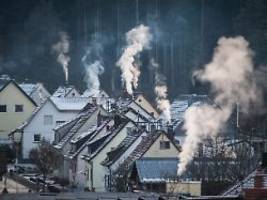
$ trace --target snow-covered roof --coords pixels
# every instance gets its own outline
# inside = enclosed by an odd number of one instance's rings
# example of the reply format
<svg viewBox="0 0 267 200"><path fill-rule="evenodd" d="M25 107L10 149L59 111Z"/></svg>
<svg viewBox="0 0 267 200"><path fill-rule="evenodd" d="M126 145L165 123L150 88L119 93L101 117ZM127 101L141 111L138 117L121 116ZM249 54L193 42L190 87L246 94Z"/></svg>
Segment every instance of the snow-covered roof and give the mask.
<svg viewBox="0 0 267 200"><path fill-rule="evenodd" d="M206 95L202 95L191 94L187 95L181 95L171 103L171 116L172 122L174 126L175 127L180 124L183 120L185 111L191 106L197 106L205 104L211 104L213 103L210 98Z"/></svg>
<svg viewBox="0 0 267 200"><path fill-rule="evenodd" d="M58 110L67 111L79 111L83 109L89 102L89 99L84 97L66 97L68 98L62 97L57 97L54 96L50 97L50 99L54 104L57 108Z"/></svg>
<svg viewBox="0 0 267 200"><path fill-rule="evenodd" d="M66 97L72 90L76 90L74 86L62 87L64 86L59 86L55 92L54 92L52 96L57 97Z"/></svg>
<svg viewBox="0 0 267 200"><path fill-rule="evenodd" d="M23 83L18 85L23 89L23 91L29 95L30 97L34 92L35 91L38 89L39 85L40 84L27 83Z"/></svg>
<svg viewBox="0 0 267 200"><path fill-rule="evenodd" d="M97 97L104 98L108 98L109 96L104 90L100 90L99 94L96 96L94 91L87 89L86 89L82 95L82 97Z"/></svg>

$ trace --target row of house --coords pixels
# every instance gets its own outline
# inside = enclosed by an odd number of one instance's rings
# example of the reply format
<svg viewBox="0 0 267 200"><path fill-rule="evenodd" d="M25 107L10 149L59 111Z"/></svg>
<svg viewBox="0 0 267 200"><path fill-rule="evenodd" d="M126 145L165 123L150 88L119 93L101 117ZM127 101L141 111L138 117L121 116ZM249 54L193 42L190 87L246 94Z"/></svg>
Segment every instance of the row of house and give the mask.
<svg viewBox="0 0 267 200"><path fill-rule="evenodd" d="M69 180L72 186L81 191L85 189L93 191L111 191L142 190L166 192L178 192L189 193L197 197L201 192L201 177L195 178L190 173L185 175L177 180L176 176L179 152L186 136L183 127L185 111L191 106L215 103L206 95L182 95L173 101L171 106L172 120L170 124L162 124L161 116L151 103L140 93L135 93L134 97L125 96L116 98L110 97L103 91L97 96L92 96L87 89L82 95L74 86L59 87L51 96L42 84L32 84L26 83L18 84L13 80L1 80L0 85L0 138L3 143L12 143L16 145L18 162L22 163L29 162L29 152L38 146L42 140L49 141L64 159L59 168L55 171L55 175ZM221 132L231 143L236 134L236 126L235 115ZM201 150L209 152L206 147Z"/></svg>

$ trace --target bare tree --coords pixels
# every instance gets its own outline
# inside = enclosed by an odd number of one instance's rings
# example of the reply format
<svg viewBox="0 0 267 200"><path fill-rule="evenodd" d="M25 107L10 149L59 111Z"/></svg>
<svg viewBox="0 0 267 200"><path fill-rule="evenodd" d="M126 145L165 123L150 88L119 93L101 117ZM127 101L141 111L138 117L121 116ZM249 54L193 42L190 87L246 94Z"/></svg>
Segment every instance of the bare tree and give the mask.
<svg viewBox="0 0 267 200"><path fill-rule="evenodd" d="M52 145L45 141L42 141L38 147L31 150L29 156L31 160L34 162L41 173L43 177L43 181L45 182L48 175L52 173L57 167L59 163L61 157L59 153L54 149Z"/></svg>

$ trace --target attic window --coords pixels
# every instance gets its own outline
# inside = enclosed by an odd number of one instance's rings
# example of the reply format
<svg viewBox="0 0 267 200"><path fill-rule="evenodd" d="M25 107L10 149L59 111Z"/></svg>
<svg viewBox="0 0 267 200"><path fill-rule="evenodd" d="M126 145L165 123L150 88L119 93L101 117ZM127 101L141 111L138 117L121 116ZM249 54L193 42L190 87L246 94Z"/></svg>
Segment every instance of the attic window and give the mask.
<svg viewBox="0 0 267 200"><path fill-rule="evenodd" d="M7 106L5 105L0 105L0 112L7 112Z"/></svg>
<svg viewBox="0 0 267 200"><path fill-rule="evenodd" d="M170 149L170 141L160 141L160 149L162 150L166 149Z"/></svg>
<svg viewBox="0 0 267 200"><path fill-rule="evenodd" d="M139 99L138 102L142 102L142 99Z"/></svg>
<svg viewBox="0 0 267 200"><path fill-rule="evenodd" d="M76 96L75 95L75 93L72 93L72 97Z"/></svg>

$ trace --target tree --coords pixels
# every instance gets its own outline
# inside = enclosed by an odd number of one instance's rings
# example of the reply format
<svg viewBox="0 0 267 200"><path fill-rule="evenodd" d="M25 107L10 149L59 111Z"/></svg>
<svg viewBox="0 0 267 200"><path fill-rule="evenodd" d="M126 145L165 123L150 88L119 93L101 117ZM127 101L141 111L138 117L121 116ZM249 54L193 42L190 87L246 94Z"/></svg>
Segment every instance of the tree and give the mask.
<svg viewBox="0 0 267 200"><path fill-rule="evenodd" d="M36 165L39 170L43 176L43 181L45 182L48 175L50 174L55 170L59 163L60 159L61 158L59 153L54 149L52 145L45 141L42 141L38 147L39 148L34 148L30 151L29 156L29 157Z"/></svg>
<svg viewBox="0 0 267 200"><path fill-rule="evenodd" d="M5 145L0 145L0 177L6 173L7 171L7 164L12 163L14 161L15 157L15 152L9 147L11 146Z"/></svg>

